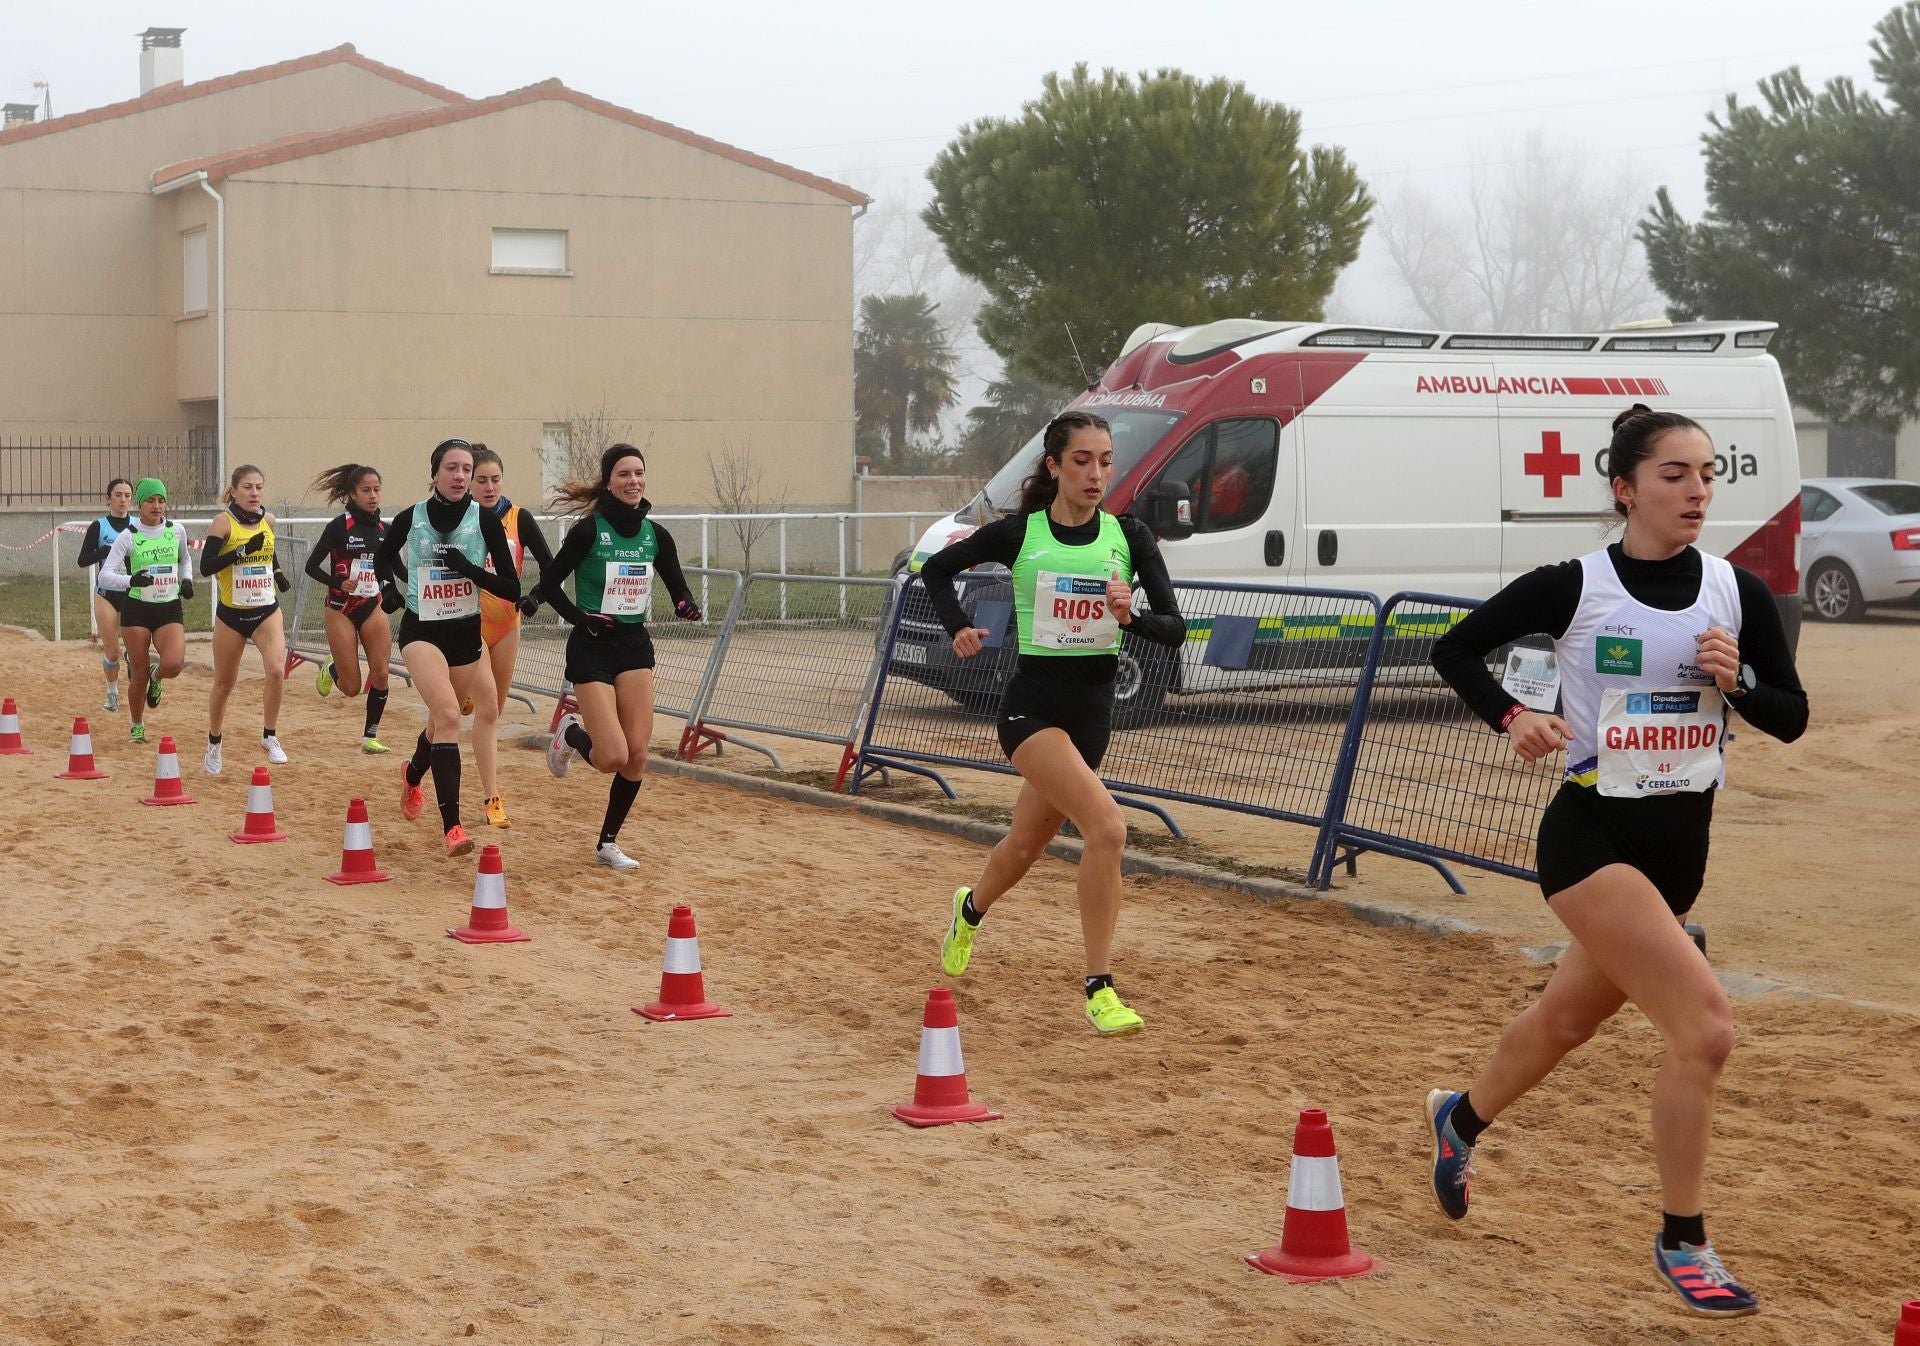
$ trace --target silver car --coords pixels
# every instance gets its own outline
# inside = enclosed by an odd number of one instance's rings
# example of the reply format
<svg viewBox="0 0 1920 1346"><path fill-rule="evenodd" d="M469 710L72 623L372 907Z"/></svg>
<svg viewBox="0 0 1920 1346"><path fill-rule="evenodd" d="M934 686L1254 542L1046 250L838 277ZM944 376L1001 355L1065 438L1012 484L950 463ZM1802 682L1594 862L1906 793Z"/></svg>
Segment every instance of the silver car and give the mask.
<svg viewBox="0 0 1920 1346"><path fill-rule="evenodd" d="M1802 531L1801 550L1806 602L1817 619L1828 621L1858 620L1868 604L1920 600L1920 484L1898 480L1867 478L1820 478L1804 480L1801 496Z"/></svg>

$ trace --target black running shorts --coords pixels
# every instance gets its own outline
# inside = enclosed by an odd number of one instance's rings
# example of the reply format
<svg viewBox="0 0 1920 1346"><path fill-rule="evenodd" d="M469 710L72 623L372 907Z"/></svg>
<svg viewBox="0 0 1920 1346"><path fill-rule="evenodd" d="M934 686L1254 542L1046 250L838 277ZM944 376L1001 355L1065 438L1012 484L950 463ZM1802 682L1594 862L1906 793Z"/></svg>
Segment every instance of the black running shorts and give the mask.
<svg viewBox="0 0 1920 1346"><path fill-rule="evenodd" d="M443 653L449 668L463 667L478 661L482 653L481 620L478 614L446 621L424 621L410 609L406 609L402 618L397 643L403 653L408 645L422 641L432 644Z"/></svg>
<svg viewBox="0 0 1920 1346"><path fill-rule="evenodd" d="M121 610L122 629L143 629L154 631L169 625L184 625L184 611L182 601L177 599L157 604L128 599Z"/></svg>
<svg viewBox="0 0 1920 1346"><path fill-rule="evenodd" d="M615 623L613 629L600 636L589 635L581 628L574 628L568 637L565 654L566 678L576 686L589 683L615 684L620 673L655 668L655 650L645 623Z"/></svg>
<svg viewBox="0 0 1920 1346"><path fill-rule="evenodd" d="M1063 729L1087 765L1097 772L1110 740L1113 703L1113 683L1085 685L1067 683L1023 669L1015 673L1005 688L996 728L1003 750L1011 760L1014 750L1035 734L1049 728Z"/></svg>
<svg viewBox="0 0 1920 1346"><path fill-rule="evenodd" d="M217 621L249 640L263 623L279 609L277 603L257 608L240 608L230 607L215 600L215 616Z"/></svg>
<svg viewBox="0 0 1920 1346"><path fill-rule="evenodd" d="M1676 916L1691 909L1704 883L1715 790L1644 798L1603 797L1596 788L1565 782L1542 815L1538 836L1537 866L1542 893L1549 898L1583 881L1608 865L1625 863L1649 878Z"/></svg>

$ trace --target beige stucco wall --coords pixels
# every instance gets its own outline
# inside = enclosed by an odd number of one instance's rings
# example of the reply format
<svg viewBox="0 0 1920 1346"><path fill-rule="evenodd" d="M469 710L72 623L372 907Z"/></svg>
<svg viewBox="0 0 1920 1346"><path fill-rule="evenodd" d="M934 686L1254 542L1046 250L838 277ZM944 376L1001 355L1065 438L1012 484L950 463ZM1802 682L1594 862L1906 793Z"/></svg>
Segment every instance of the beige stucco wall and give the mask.
<svg viewBox="0 0 1920 1346"><path fill-rule="evenodd" d="M792 503L843 505L851 499L851 206L844 200L560 101L544 101L229 178L230 450L298 482L345 458L376 463L406 492L424 485L426 450L448 434L486 440L507 459L510 489L527 499L538 489L541 425L596 408L652 440L650 495L685 506L712 500L706 454L748 444ZM489 275L493 227L567 229L571 277Z"/></svg>
<svg viewBox="0 0 1920 1346"><path fill-rule="evenodd" d="M347 125L395 112L438 105L438 99L345 63L338 63L0 146L0 348L9 352L5 378L0 380L0 436L141 435L183 428L189 423L178 399L203 385L208 359L195 344L210 321L186 324L189 349L177 357L174 338L181 305L176 202L151 196L149 180L154 170L179 161L309 130ZM212 202L196 190L210 215Z"/></svg>

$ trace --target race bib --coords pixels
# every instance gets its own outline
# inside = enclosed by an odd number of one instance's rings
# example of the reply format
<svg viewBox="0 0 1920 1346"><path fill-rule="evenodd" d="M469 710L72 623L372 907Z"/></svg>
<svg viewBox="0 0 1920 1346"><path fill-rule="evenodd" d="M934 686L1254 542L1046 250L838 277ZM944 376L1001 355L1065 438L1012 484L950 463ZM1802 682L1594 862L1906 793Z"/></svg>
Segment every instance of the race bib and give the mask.
<svg viewBox="0 0 1920 1346"><path fill-rule="evenodd" d="M157 604L171 602L180 597L179 566L172 564L155 564L146 567L146 572L150 577L150 583L136 594L140 601Z"/></svg>
<svg viewBox="0 0 1920 1346"><path fill-rule="evenodd" d="M231 583L232 606L239 608L263 607L272 604L275 598L272 563L241 563L234 564Z"/></svg>
<svg viewBox="0 0 1920 1346"><path fill-rule="evenodd" d="M379 582L374 566L374 559L370 554L351 557L347 573L346 594L356 598L372 598L379 596Z"/></svg>
<svg viewBox="0 0 1920 1346"><path fill-rule="evenodd" d="M653 568L651 563L611 561L605 563L602 610L605 615L617 617L646 617L649 612Z"/></svg>
<svg viewBox="0 0 1920 1346"><path fill-rule="evenodd" d="M1119 646L1119 627L1107 601L1107 581L1104 577L1076 574L1059 574L1042 570L1037 576L1033 605L1031 643L1040 648L1063 651L1111 651Z"/></svg>
<svg viewBox="0 0 1920 1346"><path fill-rule="evenodd" d="M1605 689L1600 706L1597 789L1608 797L1642 797L1662 793L1699 793L1714 787L1720 778L1725 717L1724 700L1717 687L1674 688L1639 690Z"/></svg>
<svg viewBox="0 0 1920 1346"><path fill-rule="evenodd" d="M421 619L431 621L445 621L478 616L480 609L478 590L474 583L451 569L438 566L428 566L420 587Z"/></svg>

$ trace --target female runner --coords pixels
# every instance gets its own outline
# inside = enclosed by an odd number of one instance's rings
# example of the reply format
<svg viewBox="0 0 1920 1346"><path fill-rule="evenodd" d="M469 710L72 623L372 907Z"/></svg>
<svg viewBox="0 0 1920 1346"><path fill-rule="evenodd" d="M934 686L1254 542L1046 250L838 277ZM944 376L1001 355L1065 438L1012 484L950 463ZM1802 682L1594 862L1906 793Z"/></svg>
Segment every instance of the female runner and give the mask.
<svg viewBox="0 0 1920 1346"><path fill-rule="evenodd" d="M115 539L101 567L97 582L104 590L127 594L121 616L121 634L128 658L130 742L145 743L144 711L160 705L163 681L178 677L184 665L184 617L182 599L194 596L191 559L185 528L166 517L167 489L158 478L142 478L132 493L138 515ZM144 697L135 691L144 685Z"/></svg>
<svg viewBox="0 0 1920 1346"><path fill-rule="evenodd" d="M501 521L514 557L516 574L522 574L526 557L530 552L544 576L553 559L536 519L502 494L503 464L499 454L481 443L474 446L475 469L472 490L477 502ZM529 595L512 604L484 592L480 595L483 642L486 648L497 695L498 710L503 713L510 691L520 644L520 627L523 611L531 615L538 603ZM496 777L481 769L485 812L489 825L501 829L510 827Z"/></svg>
<svg viewBox="0 0 1920 1346"><path fill-rule="evenodd" d="M224 715L245 648L251 642L260 653L265 681L261 746L270 764L288 762L275 728L283 694L286 669L284 622L276 596L290 586L277 561L274 516L263 508L264 476L258 467L245 463L234 469L223 499L227 509L210 522L201 562L202 574L216 579L213 638L214 678L210 694L208 742L203 762L207 774L222 773Z"/></svg>
<svg viewBox="0 0 1920 1346"><path fill-rule="evenodd" d="M382 475L372 466L349 463L324 471L313 484L326 500L343 508L343 513L328 522L312 548L305 567L306 575L327 588L324 618L330 654L316 676L316 690L324 698L336 687L350 699L363 689L359 652L365 650L367 703L361 743L362 753L383 754L389 751L377 738L389 694L392 628L381 602L381 591L373 560L387 527L380 513Z"/></svg>
<svg viewBox="0 0 1920 1346"><path fill-rule="evenodd" d="M90 524L81 546L77 564L83 569L97 565L104 560L117 536L129 527L134 486L127 479L116 477L109 483L106 494L108 511ZM125 599L125 593L102 589L96 582L92 599L95 622L103 650L101 664L106 684L105 711L112 712L119 708L120 636L120 611Z"/></svg>

